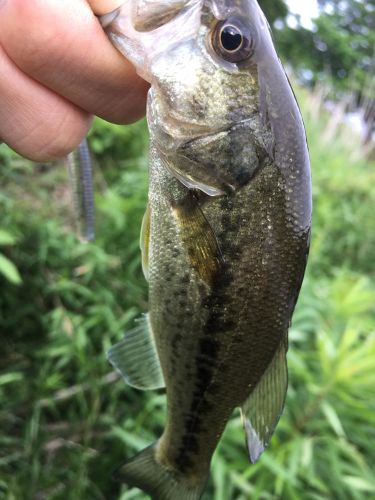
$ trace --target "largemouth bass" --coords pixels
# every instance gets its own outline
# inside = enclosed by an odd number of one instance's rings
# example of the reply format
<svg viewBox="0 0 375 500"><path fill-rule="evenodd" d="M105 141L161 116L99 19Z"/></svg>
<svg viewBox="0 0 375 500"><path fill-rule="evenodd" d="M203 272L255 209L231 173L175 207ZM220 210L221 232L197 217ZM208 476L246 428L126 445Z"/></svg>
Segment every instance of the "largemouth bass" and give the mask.
<svg viewBox="0 0 375 500"><path fill-rule="evenodd" d="M193 500L201 497L209 472L211 458L230 416L236 407L241 408L251 462L255 462L268 444L282 411L287 387L287 333L303 278L309 246L311 215L311 188L308 153L303 123L294 96L273 45L268 24L256 0L128 0L118 9L102 18L102 25L117 48L134 63L139 73L151 83L147 114L150 133L149 202L141 232L143 268L149 283L149 314L110 351L109 359L122 373L129 384L142 389L166 387L167 405L165 430L157 442L120 467L117 475L130 485L139 487L158 500Z"/></svg>

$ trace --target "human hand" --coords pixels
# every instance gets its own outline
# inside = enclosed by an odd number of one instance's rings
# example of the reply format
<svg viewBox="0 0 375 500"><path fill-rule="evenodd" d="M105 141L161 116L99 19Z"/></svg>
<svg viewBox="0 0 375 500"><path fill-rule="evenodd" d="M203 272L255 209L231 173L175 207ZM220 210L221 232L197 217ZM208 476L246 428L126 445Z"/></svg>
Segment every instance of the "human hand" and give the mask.
<svg viewBox="0 0 375 500"><path fill-rule="evenodd" d="M20 154L33 160L46 161L64 156L78 145L89 129L93 114L115 123L132 123L144 114L148 84L137 76L134 69L111 44L86 0L0 0L0 138ZM101 0L103 6L106 1L110 11L114 0Z"/></svg>

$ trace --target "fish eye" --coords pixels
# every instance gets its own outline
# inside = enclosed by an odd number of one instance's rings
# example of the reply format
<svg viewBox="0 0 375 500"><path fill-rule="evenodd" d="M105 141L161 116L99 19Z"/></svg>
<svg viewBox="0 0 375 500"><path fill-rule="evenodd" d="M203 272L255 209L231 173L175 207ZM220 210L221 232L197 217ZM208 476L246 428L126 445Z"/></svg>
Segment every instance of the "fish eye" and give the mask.
<svg viewBox="0 0 375 500"><path fill-rule="evenodd" d="M241 31L236 27L232 25L226 25L221 28L220 35L220 40L221 46L224 50L228 52L232 52L236 51L240 49L243 43L243 36Z"/></svg>
<svg viewBox="0 0 375 500"><path fill-rule="evenodd" d="M212 34L212 46L217 54L228 62L237 63L244 61L252 56L254 52L254 40L250 32L250 30L240 19L232 18L226 19L228 20L218 22L214 28Z"/></svg>

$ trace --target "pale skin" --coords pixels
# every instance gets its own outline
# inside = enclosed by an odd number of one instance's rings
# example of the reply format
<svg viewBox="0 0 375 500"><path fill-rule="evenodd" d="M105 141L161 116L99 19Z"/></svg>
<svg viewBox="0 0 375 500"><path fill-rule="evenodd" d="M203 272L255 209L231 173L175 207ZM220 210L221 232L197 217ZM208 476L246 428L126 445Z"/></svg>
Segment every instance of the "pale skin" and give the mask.
<svg viewBox="0 0 375 500"><path fill-rule="evenodd" d="M85 136L90 127L94 114L111 122L125 124L135 121L144 115L148 86L135 72L134 67L121 56L107 39L95 15L100 15L118 7L122 2L117 0L0 0L0 139L20 154L33 160L44 161L63 157L75 148Z"/></svg>

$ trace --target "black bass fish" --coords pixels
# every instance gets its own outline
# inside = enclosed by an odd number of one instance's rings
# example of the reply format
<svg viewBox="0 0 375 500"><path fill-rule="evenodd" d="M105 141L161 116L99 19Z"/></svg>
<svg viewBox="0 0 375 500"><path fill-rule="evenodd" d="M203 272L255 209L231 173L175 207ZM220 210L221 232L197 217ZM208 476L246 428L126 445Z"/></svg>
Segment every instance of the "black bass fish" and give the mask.
<svg viewBox="0 0 375 500"><path fill-rule="evenodd" d="M128 0L119 9L101 18L102 24L113 43L136 67L140 75L151 83L147 112L151 143L149 201L142 225L141 243L144 274L149 282L149 314L109 352L109 359L131 385L140 389L166 387L167 409L165 429L159 440L119 468L118 477L130 485L140 488L158 500L193 500L201 497L209 472L211 458L231 414L236 407L241 408L251 462L255 462L268 444L282 411L287 387L287 363L288 330L303 278L309 246L311 218L311 185L308 153L303 123L294 96L273 45L268 24L256 0Z"/></svg>

